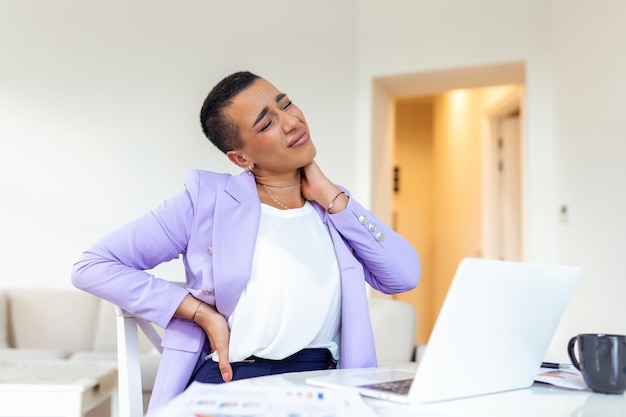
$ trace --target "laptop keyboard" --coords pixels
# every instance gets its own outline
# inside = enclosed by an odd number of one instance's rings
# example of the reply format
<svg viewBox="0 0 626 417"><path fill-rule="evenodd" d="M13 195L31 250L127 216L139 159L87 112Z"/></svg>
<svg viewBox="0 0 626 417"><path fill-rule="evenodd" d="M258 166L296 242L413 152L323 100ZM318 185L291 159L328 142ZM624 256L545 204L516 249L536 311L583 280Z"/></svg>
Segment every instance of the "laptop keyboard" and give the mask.
<svg viewBox="0 0 626 417"><path fill-rule="evenodd" d="M408 379L404 380L400 380L363 385L362 388L365 388L379 390L390 392L403 395L408 395L413 379Z"/></svg>

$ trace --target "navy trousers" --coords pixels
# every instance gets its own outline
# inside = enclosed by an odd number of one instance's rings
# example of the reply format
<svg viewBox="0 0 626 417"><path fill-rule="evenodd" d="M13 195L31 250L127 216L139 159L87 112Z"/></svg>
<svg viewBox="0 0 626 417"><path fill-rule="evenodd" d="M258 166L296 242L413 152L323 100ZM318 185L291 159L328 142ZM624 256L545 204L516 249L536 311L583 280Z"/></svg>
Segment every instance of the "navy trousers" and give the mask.
<svg viewBox="0 0 626 417"><path fill-rule="evenodd" d="M294 372L333 369L336 365L328 349L313 348L311 349L304 349L282 360L272 360L260 358L253 356L244 361L231 363L233 374L233 380L237 380L261 376ZM208 360L201 359L193 373L190 382L197 381L207 383L224 383L222 378L218 363L209 358Z"/></svg>

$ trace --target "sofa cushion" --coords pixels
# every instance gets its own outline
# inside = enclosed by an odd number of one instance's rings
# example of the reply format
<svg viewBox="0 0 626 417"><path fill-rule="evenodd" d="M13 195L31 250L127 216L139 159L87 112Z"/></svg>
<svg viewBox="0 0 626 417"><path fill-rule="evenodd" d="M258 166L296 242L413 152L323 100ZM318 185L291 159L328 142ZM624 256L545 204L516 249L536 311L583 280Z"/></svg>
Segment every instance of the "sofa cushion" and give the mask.
<svg viewBox="0 0 626 417"><path fill-rule="evenodd" d="M9 348L8 339L8 313L7 296L5 292L0 292L0 348Z"/></svg>
<svg viewBox="0 0 626 417"><path fill-rule="evenodd" d="M75 351L91 349L98 308L100 301L97 297L78 290L73 291L48 289L16 289L7 291L8 297L9 335L9 346L20 348L40 348Z"/></svg>
<svg viewBox="0 0 626 417"><path fill-rule="evenodd" d="M2 348L0 351L0 360L9 361L18 359L21 360L26 359L30 361L54 359L66 359L72 353L66 350L54 349L42 349L10 348Z"/></svg>
<svg viewBox="0 0 626 417"><path fill-rule="evenodd" d="M117 347L116 342L116 326L114 305L106 300L100 300L94 331L94 336L92 350L96 352L116 352Z"/></svg>
<svg viewBox="0 0 626 417"><path fill-rule="evenodd" d="M25 360L23 359L33 360L65 359L69 356L70 352L65 350L53 349L22 348L21 348L0 348L0 360Z"/></svg>

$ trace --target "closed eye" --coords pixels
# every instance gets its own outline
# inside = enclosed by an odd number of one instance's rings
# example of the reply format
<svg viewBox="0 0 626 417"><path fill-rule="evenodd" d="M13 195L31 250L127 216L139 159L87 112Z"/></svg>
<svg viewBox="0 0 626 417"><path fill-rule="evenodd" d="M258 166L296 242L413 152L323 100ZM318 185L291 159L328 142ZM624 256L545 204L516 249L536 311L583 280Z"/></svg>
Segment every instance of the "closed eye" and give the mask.
<svg viewBox="0 0 626 417"><path fill-rule="evenodd" d="M273 122L273 118L271 118L261 127L260 132L263 132L267 130L271 126ZM292 106L293 102L291 100L287 100L280 108L283 112L284 111L288 109Z"/></svg>
<svg viewBox="0 0 626 417"><path fill-rule="evenodd" d="M270 119L261 127L260 132L262 132L266 131L270 127L272 123L272 119Z"/></svg>

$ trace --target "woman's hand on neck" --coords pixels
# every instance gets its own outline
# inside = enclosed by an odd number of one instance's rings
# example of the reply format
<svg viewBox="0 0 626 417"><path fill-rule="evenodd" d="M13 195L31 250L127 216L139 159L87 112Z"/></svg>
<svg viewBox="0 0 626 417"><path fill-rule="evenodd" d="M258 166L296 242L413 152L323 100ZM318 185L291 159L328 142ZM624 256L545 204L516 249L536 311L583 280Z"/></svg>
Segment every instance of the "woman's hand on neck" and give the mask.
<svg viewBox="0 0 626 417"><path fill-rule="evenodd" d="M302 193L305 198L310 201L315 201L327 209L331 202L342 190L326 177L315 161L313 161L302 168ZM333 205L333 214L346 208L348 201L348 197L344 193Z"/></svg>

